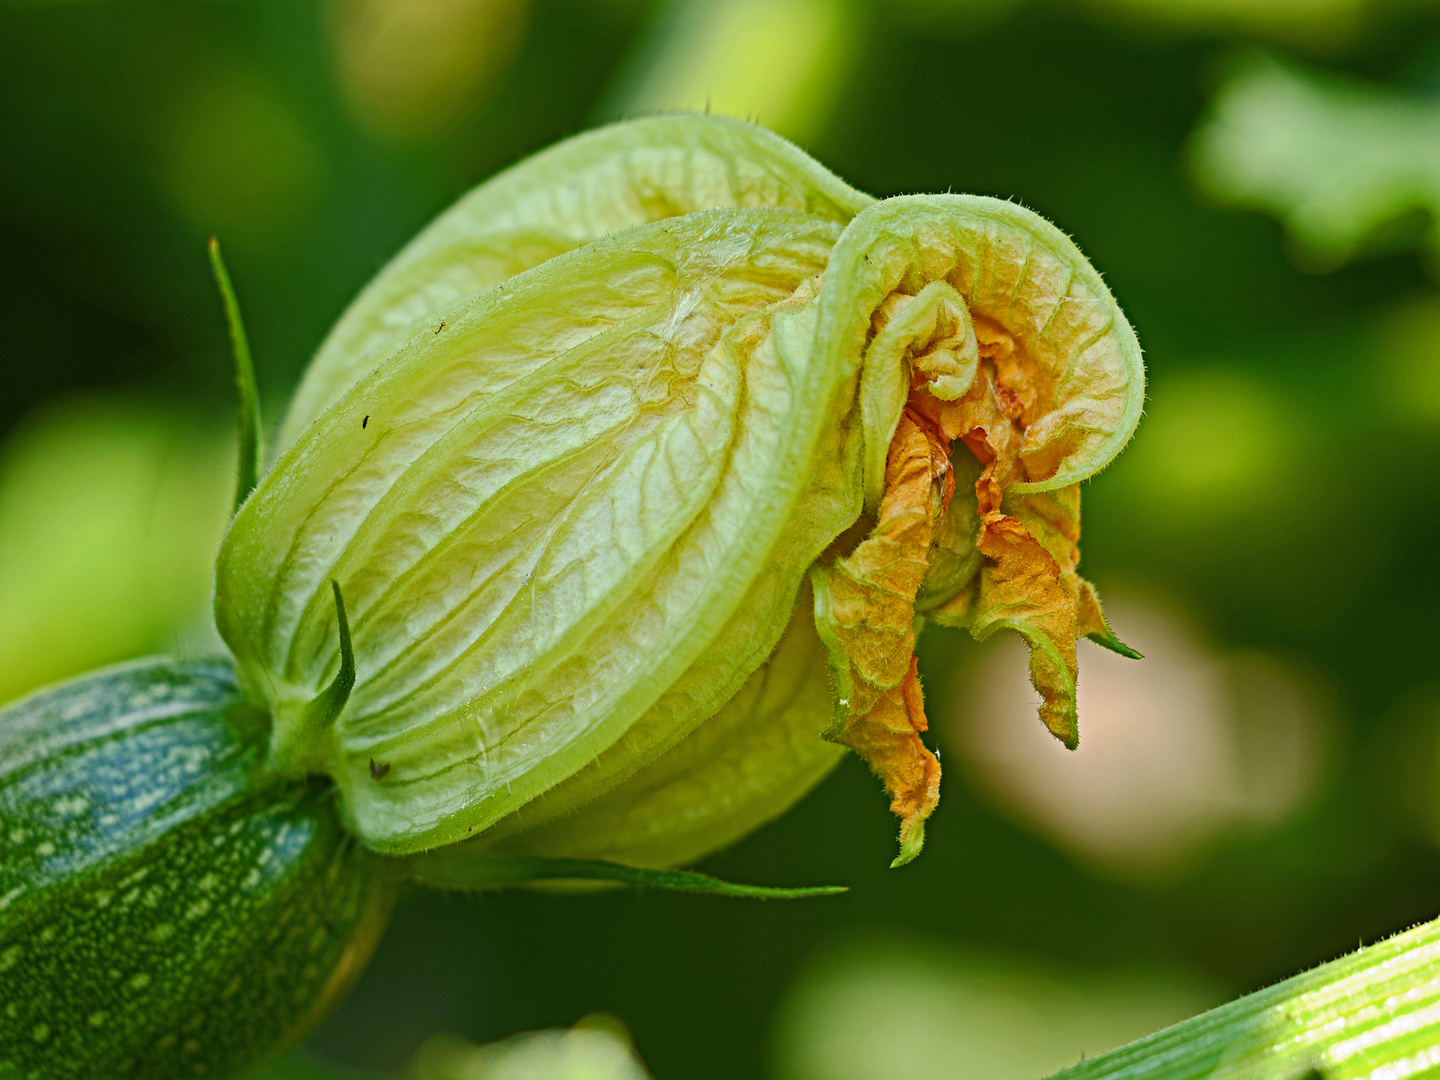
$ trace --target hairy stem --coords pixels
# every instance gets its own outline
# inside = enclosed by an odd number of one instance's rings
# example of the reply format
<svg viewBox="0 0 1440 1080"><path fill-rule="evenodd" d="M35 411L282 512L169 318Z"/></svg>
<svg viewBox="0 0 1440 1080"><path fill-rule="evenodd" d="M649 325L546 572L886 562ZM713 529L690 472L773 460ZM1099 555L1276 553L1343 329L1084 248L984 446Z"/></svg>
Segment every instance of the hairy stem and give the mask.
<svg viewBox="0 0 1440 1080"><path fill-rule="evenodd" d="M1440 1074L1440 923L1437 919L1251 994L1057 1074L1052 1080L1280 1080L1369 1078L1391 1080Z"/></svg>

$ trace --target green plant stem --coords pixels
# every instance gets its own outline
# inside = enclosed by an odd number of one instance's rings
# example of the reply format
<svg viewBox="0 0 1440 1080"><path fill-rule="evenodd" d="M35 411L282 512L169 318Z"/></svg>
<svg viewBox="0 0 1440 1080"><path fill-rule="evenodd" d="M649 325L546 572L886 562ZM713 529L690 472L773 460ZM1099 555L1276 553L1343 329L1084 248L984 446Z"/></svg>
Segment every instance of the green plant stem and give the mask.
<svg viewBox="0 0 1440 1080"><path fill-rule="evenodd" d="M1271 986L1059 1073L1052 1080L1276 1080L1299 1080L1315 1076L1331 1080L1350 1080L1362 1077L1389 1080L1440 1075L1440 920L1433 921Z"/></svg>

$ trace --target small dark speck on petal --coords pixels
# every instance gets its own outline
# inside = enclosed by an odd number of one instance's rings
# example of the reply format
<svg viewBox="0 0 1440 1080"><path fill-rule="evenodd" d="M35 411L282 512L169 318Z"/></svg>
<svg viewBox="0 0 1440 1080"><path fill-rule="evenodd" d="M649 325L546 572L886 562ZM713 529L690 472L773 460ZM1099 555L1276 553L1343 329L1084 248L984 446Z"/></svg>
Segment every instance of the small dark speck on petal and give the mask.
<svg viewBox="0 0 1440 1080"><path fill-rule="evenodd" d="M367 413L362 420L362 429L365 429L368 425L369 416Z"/></svg>
<svg viewBox="0 0 1440 1080"><path fill-rule="evenodd" d="M385 777L389 772L391 767L389 763L378 763L372 758L369 763L370 771L372 778L377 781Z"/></svg>

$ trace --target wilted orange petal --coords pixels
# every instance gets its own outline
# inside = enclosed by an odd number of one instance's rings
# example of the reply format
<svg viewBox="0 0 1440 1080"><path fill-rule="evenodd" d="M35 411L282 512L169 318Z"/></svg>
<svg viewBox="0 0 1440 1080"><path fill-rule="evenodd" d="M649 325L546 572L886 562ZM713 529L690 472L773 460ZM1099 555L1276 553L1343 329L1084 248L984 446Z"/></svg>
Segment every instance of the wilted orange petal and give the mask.
<svg viewBox="0 0 1440 1080"><path fill-rule="evenodd" d="M827 645L840 691L840 712L827 737L850 747L862 756L881 779L891 797L891 809L902 819L900 865L914 857L923 843L924 822L938 802L939 762L917 735L927 727L914 656L914 600L925 573L948 462L948 447L936 448L937 436L908 410L901 419L888 454L885 492L874 531L848 556L814 571L818 625Z"/></svg>

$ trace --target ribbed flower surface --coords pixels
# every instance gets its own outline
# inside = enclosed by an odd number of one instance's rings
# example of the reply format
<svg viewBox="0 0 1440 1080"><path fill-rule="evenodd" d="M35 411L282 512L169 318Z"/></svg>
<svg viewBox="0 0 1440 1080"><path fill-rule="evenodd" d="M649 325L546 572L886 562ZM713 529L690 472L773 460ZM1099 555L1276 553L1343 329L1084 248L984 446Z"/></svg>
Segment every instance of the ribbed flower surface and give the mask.
<svg viewBox="0 0 1440 1080"><path fill-rule="evenodd" d="M1077 577L1078 483L1113 459L1137 423L1144 384L1136 339L1098 276L1061 232L1016 205L964 195L868 200L768 132L712 117L670 117L616 126L562 145L483 186L427 230L360 296L318 356L285 429L286 450L235 520L218 560L217 617L251 698L272 712L276 767L333 775L351 828L382 851L417 851L472 837L518 850L672 863L697 856L785 809L835 760L821 733L864 754L886 783L913 856L935 795L912 656L917 607L940 622L1019 629L1032 643L1049 726L1072 742L1075 636L1109 636L1090 587ZM341 716L322 732L306 728L306 707L340 667L332 580L340 585L352 629L357 681Z"/></svg>

